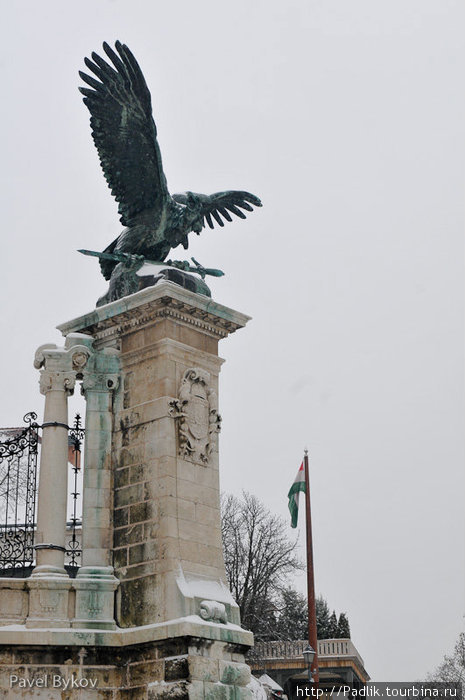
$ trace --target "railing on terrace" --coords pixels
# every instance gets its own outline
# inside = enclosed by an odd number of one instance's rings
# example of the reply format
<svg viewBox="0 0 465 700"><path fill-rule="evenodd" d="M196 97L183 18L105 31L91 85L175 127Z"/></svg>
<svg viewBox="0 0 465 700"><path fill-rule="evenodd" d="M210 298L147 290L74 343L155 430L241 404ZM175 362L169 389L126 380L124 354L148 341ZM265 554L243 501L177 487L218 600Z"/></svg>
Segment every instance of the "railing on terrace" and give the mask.
<svg viewBox="0 0 465 700"><path fill-rule="evenodd" d="M298 640L296 641L280 641L256 642L254 649L254 654L264 660L271 659L295 659L299 658L303 660L303 651L308 645L308 640ZM354 657L364 666L363 660L353 643L350 639L328 639L318 641L318 654L319 658L344 657Z"/></svg>

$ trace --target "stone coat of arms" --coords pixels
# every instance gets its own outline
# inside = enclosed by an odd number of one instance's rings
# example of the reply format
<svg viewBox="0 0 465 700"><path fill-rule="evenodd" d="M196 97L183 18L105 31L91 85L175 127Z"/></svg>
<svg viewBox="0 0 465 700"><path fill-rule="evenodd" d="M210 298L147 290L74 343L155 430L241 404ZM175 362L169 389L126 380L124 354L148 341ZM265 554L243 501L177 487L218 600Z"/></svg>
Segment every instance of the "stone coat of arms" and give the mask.
<svg viewBox="0 0 465 700"><path fill-rule="evenodd" d="M214 434L220 431L221 418L218 413L217 396L210 386L211 377L209 372L199 368L189 368L183 375L177 399L170 402L170 415L178 420L179 455L186 459L204 464L208 464L213 445Z"/></svg>

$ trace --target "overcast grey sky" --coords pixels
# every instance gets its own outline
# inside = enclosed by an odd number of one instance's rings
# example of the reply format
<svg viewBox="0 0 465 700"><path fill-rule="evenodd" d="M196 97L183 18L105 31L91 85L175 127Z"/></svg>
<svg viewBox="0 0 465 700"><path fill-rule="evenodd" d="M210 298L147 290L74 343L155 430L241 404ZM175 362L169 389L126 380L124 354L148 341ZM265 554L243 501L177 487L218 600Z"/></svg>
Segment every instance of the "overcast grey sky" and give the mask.
<svg viewBox="0 0 465 700"><path fill-rule="evenodd" d="M143 0L3 1L0 50L2 163L2 342L0 425L18 424L26 411L43 406L31 360L38 344L61 341L54 326L91 309L106 287L95 260L78 255L76 248L102 249L120 232L117 209L102 176L90 134L88 115L77 90L84 56L117 38L128 44L140 62L151 91L166 175L171 191L246 189L261 196L265 206L247 219L193 238L189 252L206 265L224 269L227 276L212 283L215 299L254 317L248 327L222 342L221 411L224 419L220 447L222 487L235 493L247 488L288 520L286 496L307 444L310 452L317 588L335 609L349 614L353 639L375 681L418 679L442 660L463 627L464 599L463 497L464 491L463 274L464 98L464 5L457 0L212 0L161 2Z"/></svg>

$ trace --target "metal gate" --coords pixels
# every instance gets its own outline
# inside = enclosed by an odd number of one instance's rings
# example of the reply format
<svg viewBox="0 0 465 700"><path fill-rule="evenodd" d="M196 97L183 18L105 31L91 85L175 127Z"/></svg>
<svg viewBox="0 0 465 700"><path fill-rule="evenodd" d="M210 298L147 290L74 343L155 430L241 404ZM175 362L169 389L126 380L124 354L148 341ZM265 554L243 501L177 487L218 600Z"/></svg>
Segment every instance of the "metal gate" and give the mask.
<svg viewBox="0 0 465 700"><path fill-rule="evenodd" d="M27 425L23 428L0 428L0 576L28 576L35 563L34 541L35 537L38 476L38 456L41 426L37 423L37 413L29 412L23 419ZM85 432L78 413L72 426L68 428L68 464L72 470L71 487L68 504L71 510L71 517L67 524L66 539L65 567L70 575L74 576L79 568L82 551L81 546L81 519L79 515L81 496L79 489L81 469L81 448Z"/></svg>
<svg viewBox="0 0 465 700"><path fill-rule="evenodd" d="M25 569L34 563L34 537L36 517L37 461L39 438L39 427L37 423L37 414L31 411L25 415L23 421L28 425L22 429L4 429L2 437L8 438L0 443L0 565L3 575L9 575L9 570L17 568Z"/></svg>

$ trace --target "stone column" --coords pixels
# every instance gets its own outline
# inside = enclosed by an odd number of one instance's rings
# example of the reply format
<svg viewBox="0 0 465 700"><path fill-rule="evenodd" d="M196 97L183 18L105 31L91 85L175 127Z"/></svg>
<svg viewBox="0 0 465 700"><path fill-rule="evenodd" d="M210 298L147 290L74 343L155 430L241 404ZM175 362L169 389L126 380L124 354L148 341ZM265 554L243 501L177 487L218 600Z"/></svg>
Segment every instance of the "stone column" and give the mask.
<svg viewBox="0 0 465 700"><path fill-rule="evenodd" d="M112 409L113 395L119 384L119 363L117 350L109 348L94 353L88 362L83 377L82 390L86 400L86 414L85 427L86 431L84 461L82 549L82 565L73 584L76 591L76 611L72 626L90 628L111 629L115 628L114 615L114 594L119 582L113 574L112 551L111 509L112 505L111 490L111 459L113 416Z"/></svg>
<svg viewBox="0 0 465 700"><path fill-rule="evenodd" d="M37 533L41 542L35 546L37 563L33 575L37 576L50 574L67 576L64 567L66 515L67 506L68 418L67 396L73 391L76 373L47 368L41 370L40 387L41 393L45 395L45 401L39 479ZM53 351L58 360L62 359L62 354L58 349Z"/></svg>
<svg viewBox="0 0 465 700"><path fill-rule="evenodd" d="M72 334L67 338L64 349L53 345L43 345L36 352L34 366L41 370L40 389L45 396L45 403L38 492L38 513L36 541L36 566L28 582L30 593L30 607L27 626L68 626L68 594L70 587L69 578L64 568L64 559L66 544L66 519L68 488L68 395L73 393L76 377L80 377L90 353L87 347L79 342L88 338L79 334Z"/></svg>

